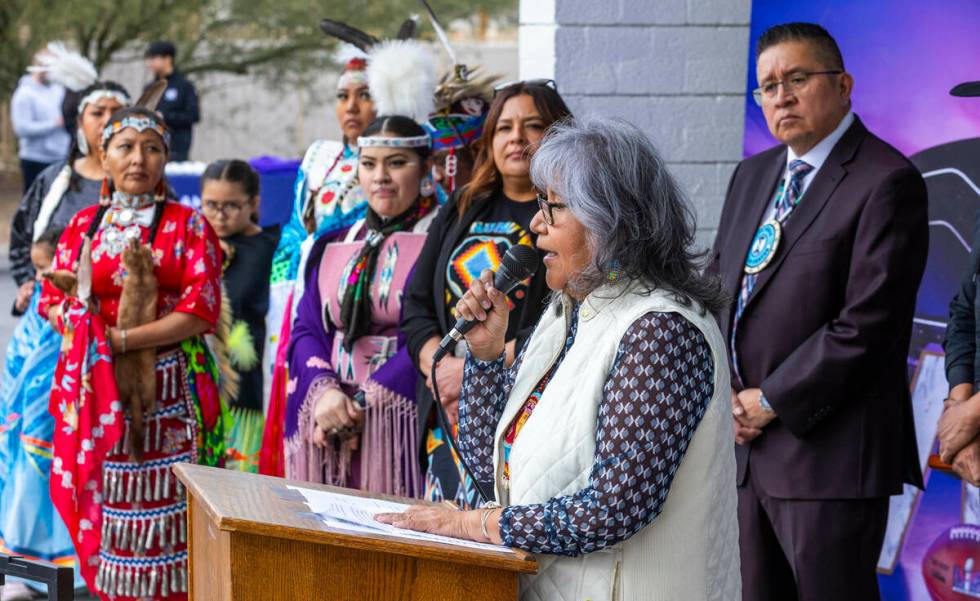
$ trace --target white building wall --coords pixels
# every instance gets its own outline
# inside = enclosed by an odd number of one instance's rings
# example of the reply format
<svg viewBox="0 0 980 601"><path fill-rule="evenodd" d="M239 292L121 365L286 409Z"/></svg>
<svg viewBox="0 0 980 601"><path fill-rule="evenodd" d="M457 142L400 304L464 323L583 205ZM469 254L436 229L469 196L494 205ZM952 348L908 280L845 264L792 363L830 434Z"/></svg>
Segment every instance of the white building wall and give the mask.
<svg viewBox="0 0 980 601"><path fill-rule="evenodd" d="M742 154L745 87L751 0L520 0L520 77L553 77L567 102L575 113L594 113L621 117L646 130L691 198L698 218L699 240L709 245L715 232L729 177Z"/></svg>

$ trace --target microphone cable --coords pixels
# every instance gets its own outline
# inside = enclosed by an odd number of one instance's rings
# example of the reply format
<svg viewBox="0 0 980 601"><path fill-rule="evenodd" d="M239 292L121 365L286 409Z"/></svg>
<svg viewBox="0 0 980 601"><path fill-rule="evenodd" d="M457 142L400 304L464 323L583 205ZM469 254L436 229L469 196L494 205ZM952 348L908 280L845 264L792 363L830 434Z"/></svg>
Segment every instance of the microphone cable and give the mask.
<svg viewBox="0 0 980 601"><path fill-rule="evenodd" d="M493 498L489 495L480 482L473 473L469 465L458 448L444 407L441 401L441 396L439 392L439 387L436 379L437 361L433 361L431 369L430 379L437 413L437 422L442 429L449 444L465 473L473 482L477 492L481 500L480 506L492 502ZM461 481L460 486L465 487L465 482Z"/></svg>

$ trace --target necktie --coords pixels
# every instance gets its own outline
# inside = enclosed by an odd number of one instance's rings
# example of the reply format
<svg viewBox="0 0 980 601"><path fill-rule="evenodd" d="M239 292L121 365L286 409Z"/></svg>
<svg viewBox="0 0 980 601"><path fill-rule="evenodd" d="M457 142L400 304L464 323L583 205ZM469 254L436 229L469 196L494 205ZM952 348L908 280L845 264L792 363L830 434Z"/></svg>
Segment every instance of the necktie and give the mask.
<svg viewBox="0 0 980 601"><path fill-rule="evenodd" d="M788 167L789 175L789 182L778 189L774 209L773 219L781 225L787 220L801 199L803 188L803 181L806 175L813 170L813 166L801 160L797 159L790 162ZM742 383L736 347L736 335L738 325L752 291L758 279L758 273L743 273L740 291L737 301L731 336L731 351L733 371L738 381Z"/></svg>

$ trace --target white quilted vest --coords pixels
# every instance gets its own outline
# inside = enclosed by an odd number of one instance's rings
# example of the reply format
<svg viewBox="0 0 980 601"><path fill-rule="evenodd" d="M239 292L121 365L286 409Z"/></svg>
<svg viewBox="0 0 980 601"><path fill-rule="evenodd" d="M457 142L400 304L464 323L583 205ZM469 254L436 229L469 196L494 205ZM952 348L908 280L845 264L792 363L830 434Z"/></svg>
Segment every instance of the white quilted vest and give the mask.
<svg viewBox="0 0 980 601"><path fill-rule="evenodd" d="M647 312L676 312L698 327L711 347L714 364L714 394L675 475L663 511L654 521L627 541L601 551L577 557L538 555L539 574L521 577L521 601L728 601L741 599L736 502L734 446L730 409L730 378L724 341L711 314L700 315L695 307L685 307L660 290L646 295L629 291L624 284L606 286L590 295L581 305L576 339L510 451L510 483L502 480L501 451L504 433L529 395L557 357L566 339L570 306L566 298L562 315L549 307L531 337L497 431L494 459L497 495L502 505L539 504L556 496L572 494L587 485L594 457L597 414L604 386L621 341L630 325Z"/></svg>

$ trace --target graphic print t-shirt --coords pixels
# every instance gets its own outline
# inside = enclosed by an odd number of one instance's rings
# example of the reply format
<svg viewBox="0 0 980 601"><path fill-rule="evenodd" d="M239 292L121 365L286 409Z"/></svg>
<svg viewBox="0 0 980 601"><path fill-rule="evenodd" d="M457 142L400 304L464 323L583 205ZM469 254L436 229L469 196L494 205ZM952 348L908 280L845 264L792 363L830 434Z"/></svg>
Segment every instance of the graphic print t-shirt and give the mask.
<svg viewBox="0 0 980 601"><path fill-rule="evenodd" d="M501 193L490 200L492 206L481 219L472 223L468 231L450 255L446 277L446 305L454 320L457 316L455 305L469 288L472 281L478 279L483 270L488 269L495 271L509 248L517 244L533 246L530 223L538 208L535 201L519 202L508 198ZM512 309L519 307L527 295L527 282L523 282L508 295Z"/></svg>

